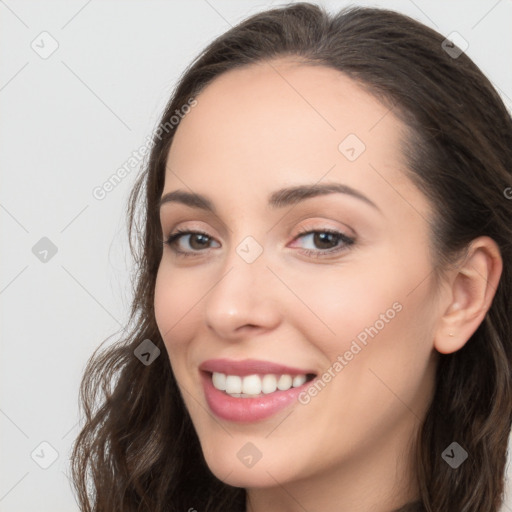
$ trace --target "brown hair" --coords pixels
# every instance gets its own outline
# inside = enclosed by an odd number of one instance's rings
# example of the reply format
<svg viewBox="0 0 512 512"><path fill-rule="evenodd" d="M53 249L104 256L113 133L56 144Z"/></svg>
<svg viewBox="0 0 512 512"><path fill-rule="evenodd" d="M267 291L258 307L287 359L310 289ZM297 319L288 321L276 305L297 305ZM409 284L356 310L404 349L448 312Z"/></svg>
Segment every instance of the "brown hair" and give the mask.
<svg viewBox="0 0 512 512"><path fill-rule="evenodd" d="M321 7L306 3L297 3L255 14L214 40L184 72L161 118L160 126L168 126L172 115L219 75L231 69L283 56L296 57L311 65L327 66L346 74L388 106L409 127L403 150L409 162L409 176L433 204L435 213L431 225L436 275L441 275L474 238L486 234L497 242L503 261L503 272L492 304L483 322L463 348L452 354L440 354L434 395L414 448L419 477L420 502L405 505L400 511L497 512L502 501L508 437L512 419L511 369L512 353L511 306L512 273L512 203L503 192L512 184L512 120L496 90L464 52L456 59L442 48L443 36L407 16L384 9L353 7L331 15ZM245 490L222 483L208 470L196 434L176 383L154 315L154 286L162 251L162 235L157 206L163 189L166 158L177 126L155 134L149 159L132 192L128 206L130 247L137 263L128 335L112 346L96 350L87 365L80 392L85 422L72 450L72 475L83 512L177 511L193 509L212 512L245 510ZM467 460L455 471L440 455L455 440L470 454ZM147 367L134 356L134 348L149 338L163 353Z"/></svg>

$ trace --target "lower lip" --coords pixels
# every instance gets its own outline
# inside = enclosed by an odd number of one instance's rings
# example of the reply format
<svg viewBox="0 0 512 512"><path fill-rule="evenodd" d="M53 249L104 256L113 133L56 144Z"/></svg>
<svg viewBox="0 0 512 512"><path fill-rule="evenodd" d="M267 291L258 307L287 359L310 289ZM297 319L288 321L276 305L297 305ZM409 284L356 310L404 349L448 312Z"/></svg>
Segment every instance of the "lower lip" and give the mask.
<svg viewBox="0 0 512 512"><path fill-rule="evenodd" d="M254 422L268 418L295 402L298 402L298 396L312 381L307 382L301 386L284 391L277 391L260 397L250 398L239 398L233 397L215 388L212 382L211 374L206 372L200 371L203 384L206 400L212 412L218 417L228 421L245 423Z"/></svg>

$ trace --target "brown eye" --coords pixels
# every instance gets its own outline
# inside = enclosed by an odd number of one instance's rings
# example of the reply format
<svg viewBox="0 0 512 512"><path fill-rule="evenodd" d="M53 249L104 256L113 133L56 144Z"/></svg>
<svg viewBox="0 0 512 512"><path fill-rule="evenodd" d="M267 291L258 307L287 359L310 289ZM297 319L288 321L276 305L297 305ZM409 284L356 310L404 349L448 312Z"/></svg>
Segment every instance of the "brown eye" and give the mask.
<svg viewBox="0 0 512 512"><path fill-rule="evenodd" d="M316 232L313 236L313 242L316 247L322 249L328 249L332 248L336 246L338 242L338 238L335 234L331 233L320 232Z"/></svg>
<svg viewBox="0 0 512 512"><path fill-rule="evenodd" d="M209 240L209 237L200 233L194 233L186 236L190 236L189 240L189 244L193 249L200 250L205 248L205 244L207 244Z"/></svg>
<svg viewBox="0 0 512 512"><path fill-rule="evenodd" d="M182 231L178 230L167 238L165 244L171 247L171 248L175 253L186 256L202 252L206 249L211 248L207 245L214 239L206 233L195 231ZM181 243L182 239L184 240L183 244Z"/></svg>
<svg viewBox="0 0 512 512"><path fill-rule="evenodd" d="M355 243L355 239L335 230L329 229L320 229L318 230L310 230L300 233L296 238L296 240L301 239L306 240L309 246L299 252L308 256L319 257L326 256L346 250Z"/></svg>

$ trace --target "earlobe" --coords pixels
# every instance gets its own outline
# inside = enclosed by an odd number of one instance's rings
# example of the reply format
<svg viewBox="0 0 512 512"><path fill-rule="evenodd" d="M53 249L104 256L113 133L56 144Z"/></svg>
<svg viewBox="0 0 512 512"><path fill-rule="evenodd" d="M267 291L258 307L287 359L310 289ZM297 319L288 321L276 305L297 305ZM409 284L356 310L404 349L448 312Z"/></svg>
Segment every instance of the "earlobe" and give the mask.
<svg viewBox="0 0 512 512"><path fill-rule="evenodd" d="M434 340L434 346L437 351L444 354L455 352L464 346L477 329L484 319L491 305L497 289L501 275L503 264L499 248L493 239L483 235L472 242L461 264L450 275L450 285L446 288L449 304L441 313Z"/></svg>

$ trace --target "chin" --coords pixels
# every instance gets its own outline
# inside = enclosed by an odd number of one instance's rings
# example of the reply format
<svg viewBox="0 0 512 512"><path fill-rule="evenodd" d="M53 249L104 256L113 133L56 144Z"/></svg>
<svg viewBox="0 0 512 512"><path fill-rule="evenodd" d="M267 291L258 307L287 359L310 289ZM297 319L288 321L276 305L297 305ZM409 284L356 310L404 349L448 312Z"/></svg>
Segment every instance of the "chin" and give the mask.
<svg viewBox="0 0 512 512"><path fill-rule="evenodd" d="M274 474L274 472L267 473L264 467L257 468L239 468L231 466L230 469L226 466L213 467L209 465L211 471L217 478L225 483L234 487L247 488L261 488L276 487L276 480L280 483L287 481L279 474Z"/></svg>
<svg viewBox="0 0 512 512"><path fill-rule="evenodd" d="M236 448L228 449L219 446L213 450L203 451L208 468L218 479L231 486L247 488L263 488L276 486L276 480L280 483L290 480L293 476L290 470L294 465L289 456L283 453L284 461L276 460L276 454L265 460L264 454L257 460L258 455L255 448L251 446L250 441L244 441L236 444ZM285 461L288 469L282 467ZM252 453L253 460L250 459Z"/></svg>

